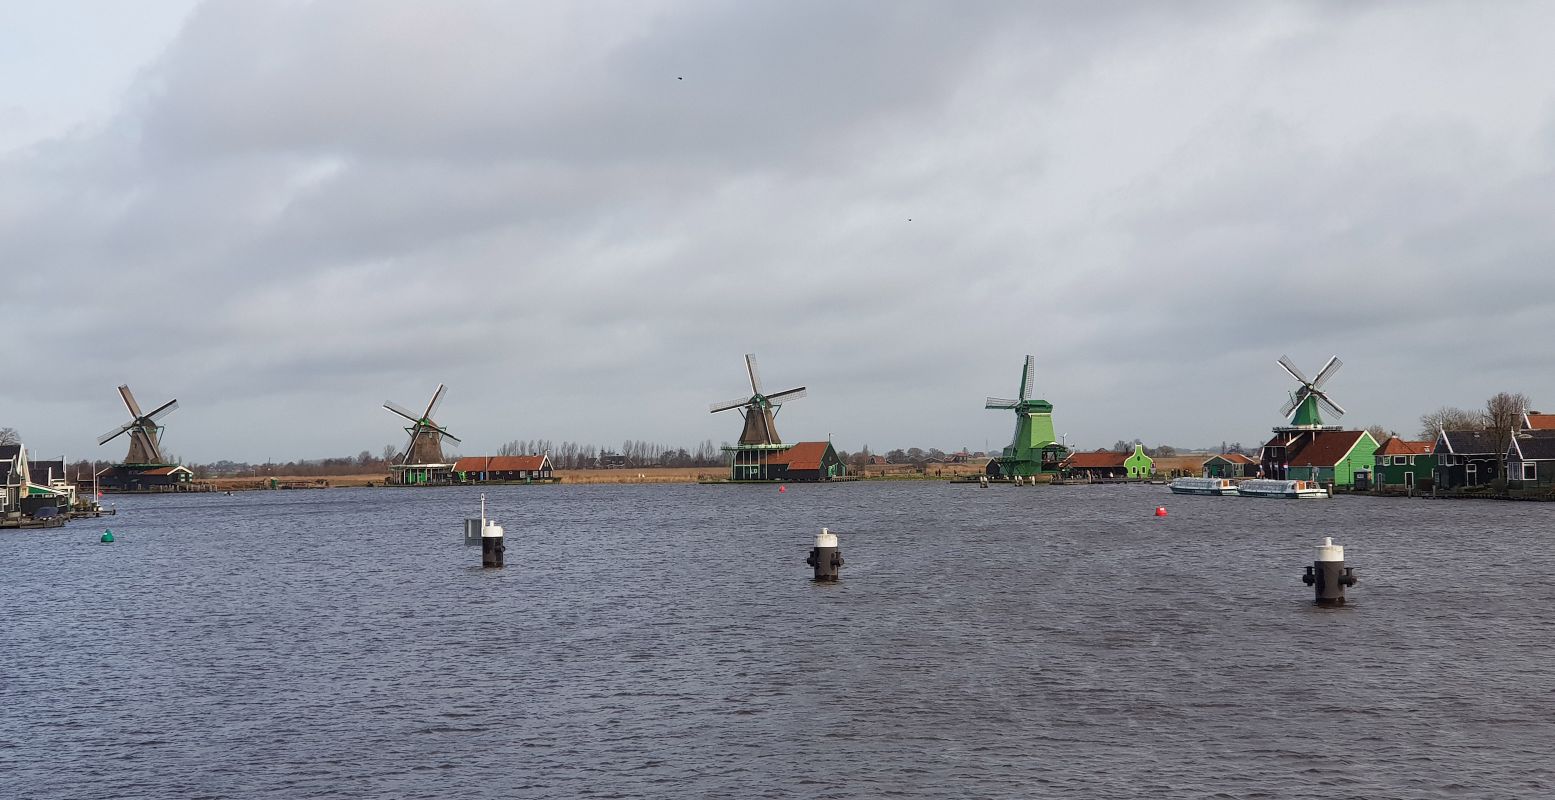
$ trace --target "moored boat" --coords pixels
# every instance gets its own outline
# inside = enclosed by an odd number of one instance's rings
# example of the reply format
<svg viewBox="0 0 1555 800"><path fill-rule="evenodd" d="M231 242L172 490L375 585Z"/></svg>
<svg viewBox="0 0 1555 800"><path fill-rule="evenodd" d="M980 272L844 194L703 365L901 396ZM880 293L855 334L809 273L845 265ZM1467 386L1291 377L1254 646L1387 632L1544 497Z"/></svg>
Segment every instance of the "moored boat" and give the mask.
<svg viewBox="0 0 1555 800"><path fill-rule="evenodd" d="M1237 484L1231 480L1220 478L1207 478L1184 477L1174 479L1167 486L1173 493L1184 494L1225 496L1238 494Z"/></svg>
<svg viewBox="0 0 1555 800"><path fill-rule="evenodd" d="M1297 499L1324 499L1330 497L1329 490L1315 481L1293 480L1249 479L1238 484L1238 496L1253 497Z"/></svg>

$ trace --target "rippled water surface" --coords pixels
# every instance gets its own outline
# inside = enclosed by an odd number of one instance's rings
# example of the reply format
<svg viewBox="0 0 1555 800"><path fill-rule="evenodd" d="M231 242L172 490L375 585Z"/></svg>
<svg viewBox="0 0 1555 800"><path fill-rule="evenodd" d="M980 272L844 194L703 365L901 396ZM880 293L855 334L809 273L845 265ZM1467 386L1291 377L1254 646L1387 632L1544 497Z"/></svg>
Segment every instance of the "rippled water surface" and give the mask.
<svg viewBox="0 0 1555 800"><path fill-rule="evenodd" d="M1555 795L1554 504L1341 499L1324 502L1174 497L1158 486L1025 488L863 483L811 486L538 486L489 489L489 512L507 528L507 569L479 570L479 550L460 545L460 518L474 514L477 491L362 489L114 499L120 515L49 531L0 531L0 797L1046 797L1547 797ZM1299 577L1321 535L1336 537L1361 580L1344 610L1315 609ZM839 532L846 563L839 585L810 584L804 558L820 525ZM95 542L106 525L120 538L109 546Z"/></svg>

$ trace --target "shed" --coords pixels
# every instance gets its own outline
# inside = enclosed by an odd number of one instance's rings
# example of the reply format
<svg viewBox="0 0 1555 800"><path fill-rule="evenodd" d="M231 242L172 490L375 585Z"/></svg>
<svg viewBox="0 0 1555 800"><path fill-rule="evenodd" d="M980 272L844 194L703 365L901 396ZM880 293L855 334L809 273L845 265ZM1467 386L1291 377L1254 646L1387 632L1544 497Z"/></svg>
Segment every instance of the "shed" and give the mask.
<svg viewBox="0 0 1555 800"><path fill-rule="evenodd" d="M1247 478L1256 476L1258 468L1258 463L1247 455L1240 453L1224 453L1212 456L1204 461L1202 465L1202 476L1212 478Z"/></svg>

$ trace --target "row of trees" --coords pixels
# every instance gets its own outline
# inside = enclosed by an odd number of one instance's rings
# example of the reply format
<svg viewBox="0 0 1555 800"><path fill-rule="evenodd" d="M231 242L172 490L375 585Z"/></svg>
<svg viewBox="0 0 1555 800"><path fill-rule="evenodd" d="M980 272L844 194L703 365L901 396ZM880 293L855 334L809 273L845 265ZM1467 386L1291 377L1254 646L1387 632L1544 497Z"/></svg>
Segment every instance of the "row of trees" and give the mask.
<svg viewBox="0 0 1555 800"><path fill-rule="evenodd" d="M643 440L625 440L618 450L605 449L593 445L567 441L554 443L550 440L512 440L498 448L497 456L549 454L556 469L589 469L603 466L603 457L610 454L621 457L623 466L637 468L658 466L669 467L693 467L716 466L724 462L724 457L719 445L710 440L705 440L694 448L674 447Z"/></svg>
<svg viewBox="0 0 1555 800"><path fill-rule="evenodd" d="M1177 455L1177 450L1173 447L1165 444L1153 447L1144 446L1144 454L1152 458L1161 457L1171 457ZM1143 441L1137 438L1131 441L1117 440L1109 450L1113 452L1132 453L1136 446L1143 446Z"/></svg>

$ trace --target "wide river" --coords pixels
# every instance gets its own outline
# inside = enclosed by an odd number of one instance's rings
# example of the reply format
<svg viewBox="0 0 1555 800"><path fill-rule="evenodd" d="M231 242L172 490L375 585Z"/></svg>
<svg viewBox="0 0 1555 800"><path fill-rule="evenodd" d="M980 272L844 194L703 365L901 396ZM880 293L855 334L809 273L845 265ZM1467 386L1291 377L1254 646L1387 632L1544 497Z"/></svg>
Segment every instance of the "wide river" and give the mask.
<svg viewBox="0 0 1555 800"><path fill-rule="evenodd" d="M1555 504L1356 499L1289 501L1170 496L1162 486L992 487L935 483L859 483L816 486L538 486L488 488L488 512L506 528L507 568L480 570L480 550L461 545L461 518L477 514L477 489L349 489L111 498L120 514L48 531L0 531L0 798L341 797L657 797L1494 798L1555 796ZM1317 609L1300 578L1322 536L1334 536L1360 579L1344 609ZM804 559L821 525L838 532L846 563L839 584L812 584ZM119 540L97 543L104 526Z"/></svg>

